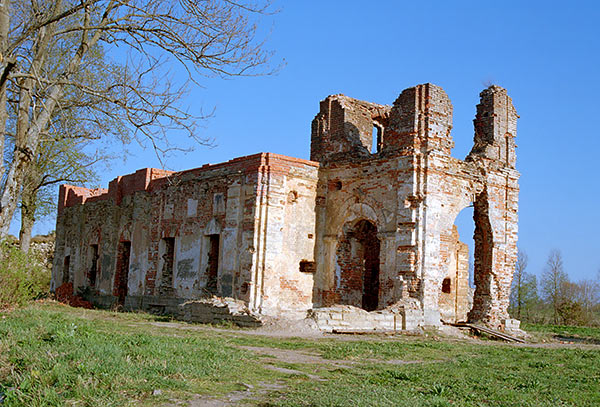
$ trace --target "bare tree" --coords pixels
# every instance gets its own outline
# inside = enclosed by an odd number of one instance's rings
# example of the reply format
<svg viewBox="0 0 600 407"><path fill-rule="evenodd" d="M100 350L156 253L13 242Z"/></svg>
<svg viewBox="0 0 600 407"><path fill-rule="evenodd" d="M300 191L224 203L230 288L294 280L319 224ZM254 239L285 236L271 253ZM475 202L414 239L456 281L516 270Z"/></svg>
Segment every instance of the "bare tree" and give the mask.
<svg viewBox="0 0 600 407"><path fill-rule="evenodd" d="M267 64L270 55L264 51L263 43L256 40L256 16L266 13L270 5L267 0L255 2L242 0L153 0L43 0L17 1L3 0L0 4L0 151L4 151L6 135L13 138L14 146L5 167L0 168L2 175L0 190L0 238L7 234L28 171L39 150L40 143L57 120L77 120L77 131L61 137L84 138L119 137L123 140L147 141L159 153L176 147L169 143L168 132L182 131L200 144L208 142L196 133L196 124L203 116L180 105L180 101L191 81L196 83L202 75L230 76L270 73ZM86 75L95 75L101 79L95 82L86 80ZM183 71L189 81L177 81ZM106 54L114 58L98 57Z"/></svg>
<svg viewBox="0 0 600 407"><path fill-rule="evenodd" d="M528 257L526 253L519 248L513 279L510 299L512 311L517 318L520 319L524 316L524 311L527 311L527 316L531 307L537 300L537 280L535 275L530 274L525 271L528 264Z"/></svg>
<svg viewBox="0 0 600 407"><path fill-rule="evenodd" d="M523 304L523 285L525 277L525 270L527 266L528 262L528 258L526 253L519 248L517 256L517 261L515 267L515 271L513 277L513 285L511 293L514 299L513 303L515 304L517 318L521 319L521 312Z"/></svg>
<svg viewBox="0 0 600 407"><path fill-rule="evenodd" d="M563 282L562 291L562 301L560 309L561 317L565 323L584 325L589 325L593 319L593 308L598 304L599 292L599 288L596 281L583 279L577 282L571 282L567 281Z"/></svg>
<svg viewBox="0 0 600 407"><path fill-rule="evenodd" d="M547 302L551 305L553 312L553 318L554 324L559 324L559 308L564 297L563 292L565 283L569 281L567 274L564 270L562 256L560 251L554 248L550 253L546 262L546 266L542 276L541 286L543 294Z"/></svg>

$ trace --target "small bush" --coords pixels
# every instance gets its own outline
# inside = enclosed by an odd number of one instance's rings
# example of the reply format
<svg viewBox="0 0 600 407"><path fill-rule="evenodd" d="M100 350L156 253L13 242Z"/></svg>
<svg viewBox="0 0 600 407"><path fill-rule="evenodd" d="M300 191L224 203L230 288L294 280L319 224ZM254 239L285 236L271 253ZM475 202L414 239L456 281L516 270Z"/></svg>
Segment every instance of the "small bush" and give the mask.
<svg viewBox="0 0 600 407"><path fill-rule="evenodd" d="M20 251L18 247L6 241L0 242L0 308L15 305L21 305L30 300L39 298L49 291L51 273L49 269L43 266L42 261L32 254L27 254Z"/></svg>

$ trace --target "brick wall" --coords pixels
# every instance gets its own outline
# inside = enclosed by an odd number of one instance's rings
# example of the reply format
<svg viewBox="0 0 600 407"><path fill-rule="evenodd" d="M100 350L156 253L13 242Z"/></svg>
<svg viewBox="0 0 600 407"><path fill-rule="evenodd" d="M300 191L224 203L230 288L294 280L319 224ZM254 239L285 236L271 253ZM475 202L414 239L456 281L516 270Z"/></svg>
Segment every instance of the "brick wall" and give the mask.
<svg viewBox="0 0 600 407"><path fill-rule="evenodd" d="M509 293L516 256L519 175L515 168L516 112L505 90L494 85L482 92L475 120L474 147L465 161L452 157L452 105L443 89L428 83L404 90L391 106L361 101L340 94L324 99L311 127L311 161L263 153L176 173L148 168L112 180L107 190L62 186L59 195L56 253L53 270L53 288L61 280L64 258L69 255L75 288L86 286L92 259L90 244L99 246L96 295L114 295L119 242L131 241L127 304L134 304L154 298L159 308L164 298L193 299L215 293L244 301L252 311L274 315L336 304L377 309L396 306L411 310L412 320L427 325L439 325L441 319L479 321L498 328L506 321ZM452 228L458 212L471 205L475 207L475 292L470 312L467 285L468 255ZM167 241L173 243L172 270L164 248Z"/></svg>
<svg viewBox="0 0 600 407"><path fill-rule="evenodd" d="M66 185L61 187L61 205L57 221L57 244L52 286L62 277L62 261L69 254L76 288L89 286L89 270L92 266L91 244L99 245L99 257L96 284L93 288L97 295L116 296L121 292L118 282L122 254L118 252L119 242L131 241L127 292L129 296L171 296L184 299L198 298L211 294L207 292L210 242L210 236L218 236L217 295L241 299L266 313L275 313L281 310L309 309L312 305L312 274L299 272L300 260L313 261L314 233L314 202L318 165L313 162L271 154L259 154L174 174L150 168L112 180L108 190L90 190ZM173 267L168 278L161 274L166 271L161 245L167 237L174 241ZM173 288L159 293L159 283L164 276Z"/></svg>
<svg viewBox="0 0 600 407"><path fill-rule="evenodd" d="M425 325L439 325L441 316L440 300L447 319L464 319L468 310L465 255L448 237L458 213L468 206L475 205L475 281L477 285L473 310L468 314L470 320L483 322L496 327L508 318L507 307L516 251L518 184L518 174L514 168L515 158L516 112L504 89L494 86L483 91L475 122L474 149L465 161L451 157L452 106L445 92L435 85L425 84L403 91L390 109L363 103L338 95L324 99L312 127L311 157L321 162L317 201L317 272L315 276L315 303L325 306L337 303L357 305L364 267L361 255L351 255L352 243L346 232L363 219L372 222L377 227L380 250L379 308L416 299L420 302ZM386 110L380 150L369 152L362 141L363 129L380 124L371 111ZM459 297L450 302L442 296L443 279L458 266L460 278L452 284ZM341 148L339 140L349 140Z"/></svg>

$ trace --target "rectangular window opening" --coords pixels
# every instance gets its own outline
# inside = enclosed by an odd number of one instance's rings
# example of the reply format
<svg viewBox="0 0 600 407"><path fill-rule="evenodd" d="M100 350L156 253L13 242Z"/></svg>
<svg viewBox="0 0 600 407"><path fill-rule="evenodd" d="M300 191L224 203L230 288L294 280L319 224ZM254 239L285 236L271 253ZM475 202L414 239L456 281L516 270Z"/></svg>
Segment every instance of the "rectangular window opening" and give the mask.
<svg viewBox="0 0 600 407"><path fill-rule="evenodd" d="M206 290L211 293L216 294L217 292L217 284L219 261L219 255L220 235L216 234L208 235L209 243L208 258L207 277L207 281Z"/></svg>
<svg viewBox="0 0 600 407"><path fill-rule="evenodd" d="M382 147L382 127L376 124L373 125L372 134L372 141L371 152L372 154L376 154L380 152Z"/></svg>
<svg viewBox="0 0 600 407"><path fill-rule="evenodd" d="M301 259L299 270L304 273L315 273L316 271L316 264L314 261L302 260Z"/></svg>
<svg viewBox="0 0 600 407"><path fill-rule="evenodd" d="M162 262L161 283L159 287L160 294L165 295L172 294L174 284L173 279L174 256L175 246L175 237L166 237L161 240L162 252Z"/></svg>
<svg viewBox="0 0 600 407"><path fill-rule="evenodd" d="M119 243L117 263L117 272L115 278L115 283L119 305L123 306L125 302L125 298L128 294L128 277L130 258L131 246L131 242L127 241L124 241Z"/></svg>
<svg viewBox="0 0 600 407"><path fill-rule="evenodd" d="M97 244L90 245L91 255L91 263L89 273L89 287L95 287L96 283L98 266L99 254L99 248Z"/></svg>
<svg viewBox="0 0 600 407"><path fill-rule="evenodd" d="M64 257L63 270L62 283L64 284L68 283L70 279L69 273L70 265L70 255L68 255Z"/></svg>

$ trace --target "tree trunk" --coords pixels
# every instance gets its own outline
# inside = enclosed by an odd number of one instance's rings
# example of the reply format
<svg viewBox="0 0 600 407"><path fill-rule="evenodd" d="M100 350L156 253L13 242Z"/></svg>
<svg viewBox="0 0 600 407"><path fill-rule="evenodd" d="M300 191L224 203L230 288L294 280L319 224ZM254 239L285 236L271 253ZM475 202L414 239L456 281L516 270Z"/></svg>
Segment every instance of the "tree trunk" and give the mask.
<svg viewBox="0 0 600 407"><path fill-rule="evenodd" d="M35 220L32 213L25 214L25 210L22 209L21 218L21 228L19 234L20 248L24 253L28 253L30 248L31 238L32 234L32 230Z"/></svg>
<svg viewBox="0 0 600 407"><path fill-rule="evenodd" d="M4 188L0 197L0 238L3 238L7 236L14 213L16 209L23 179L29 165L30 158L24 153L18 150L15 150L15 155L12 162L5 180Z"/></svg>
<svg viewBox="0 0 600 407"><path fill-rule="evenodd" d="M29 168L31 161L35 156L39 142L41 129L46 129L63 92L63 85L56 83L48 89L45 105L32 123L28 123L27 129L22 132L17 129L17 147L9 170L5 178L5 184L0 196L0 239L7 235L17 205L23 182ZM98 28L90 40L88 30L83 30L81 41L77 49L65 70L60 76L67 81L79 68L84 56L98 41L103 33ZM47 48L48 42L54 31L54 25L52 24L39 31L38 42L35 47L35 57L32 72L34 75L40 68L47 55ZM106 26L108 19L108 14L114 6L113 2L110 2L102 19L96 26L101 27ZM84 26L89 25L89 8L87 6ZM19 103L24 102L20 99Z"/></svg>
<svg viewBox="0 0 600 407"><path fill-rule="evenodd" d="M0 86L0 177L4 175L4 154L5 136L6 124L8 117L6 90L7 88L7 82L6 78L10 67L8 60L9 56L5 55L8 44L8 35L10 24L10 15L9 13L10 1L7 0L0 2L0 53L1 57L0 64L1 69L0 78L4 77L5 79Z"/></svg>
<svg viewBox="0 0 600 407"><path fill-rule="evenodd" d="M36 171L32 168L31 172L24 183L24 184L21 196L21 228L19 233L20 249L26 253L29 251L32 233L32 229L35 222L35 217L37 206L37 194L40 181Z"/></svg>

